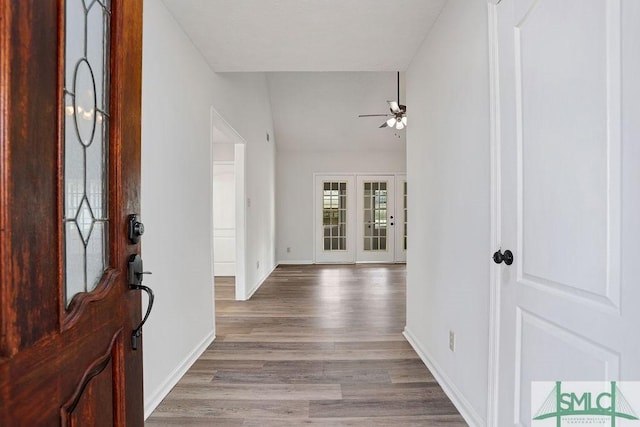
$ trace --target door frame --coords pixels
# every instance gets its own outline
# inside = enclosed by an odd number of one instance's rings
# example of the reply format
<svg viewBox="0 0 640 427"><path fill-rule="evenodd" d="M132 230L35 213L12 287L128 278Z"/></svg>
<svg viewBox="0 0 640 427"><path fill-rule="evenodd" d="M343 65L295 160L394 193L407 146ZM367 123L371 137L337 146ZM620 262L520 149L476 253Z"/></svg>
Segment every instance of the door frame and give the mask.
<svg viewBox="0 0 640 427"><path fill-rule="evenodd" d="M489 90L490 134L489 138L490 160L490 238L488 243L487 254L491 254L501 245L501 208L502 204L501 189L501 162L500 115L500 106L498 50L498 32L497 9L501 0L487 0L488 16L489 66ZM488 327L489 337L487 407L487 426L498 427L499 413L498 403L500 332L500 305L501 301L500 288L500 266L494 263L487 256L487 262L492 263L489 272L489 323Z"/></svg>
<svg viewBox="0 0 640 427"><path fill-rule="evenodd" d="M212 106L210 114L210 180L213 187L213 144L217 143L214 135L216 130L224 135L228 140L224 143L234 144L235 203L236 248L235 297L239 302L248 299L246 284L246 205L245 201L246 195L246 141ZM214 259L211 260L212 277L215 277L213 272L215 258L213 236L214 223L213 214L213 196L210 215L211 233L210 239L211 250ZM213 285L215 294L215 279Z"/></svg>

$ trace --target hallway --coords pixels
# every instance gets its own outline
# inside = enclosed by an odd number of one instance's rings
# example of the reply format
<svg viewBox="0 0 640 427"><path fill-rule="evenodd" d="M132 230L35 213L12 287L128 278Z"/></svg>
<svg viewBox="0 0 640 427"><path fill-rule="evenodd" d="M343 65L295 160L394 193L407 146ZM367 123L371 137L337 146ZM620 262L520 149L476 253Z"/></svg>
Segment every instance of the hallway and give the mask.
<svg viewBox="0 0 640 427"><path fill-rule="evenodd" d="M402 335L405 322L405 265L309 265L305 266L279 266L249 302L233 301L234 288L232 279L216 279L216 304L217 338L148 419L146 426L301 426L467 426L432 376Z"/></svg>

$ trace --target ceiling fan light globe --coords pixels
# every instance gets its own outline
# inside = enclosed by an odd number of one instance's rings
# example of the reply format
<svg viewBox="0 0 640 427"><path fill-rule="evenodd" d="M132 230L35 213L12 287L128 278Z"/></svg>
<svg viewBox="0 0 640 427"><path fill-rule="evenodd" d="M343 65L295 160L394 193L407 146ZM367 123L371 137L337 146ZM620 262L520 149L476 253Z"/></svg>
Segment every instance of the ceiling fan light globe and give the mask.
<svg viewBox="0 0 640 427"><path fill-rule="evenodd" d="M393 118L389 118L386 122L389 127L393 127L395 126L397 121L395 117L391 117Z"/></svg>
<svg viewBox="0 0 640 427"><path fill-rule="evenodd" d="M403 120L398 120L395 127L396 127L397 130L400 130L404 128L405 126L402 121Z"/></svg>
<svg viewBox="0 0 640 427"><path fill-rule="evenodd" d="M405 116L403 116L401 120L402 124L406 127L407 125L407 117Z"/></svg>

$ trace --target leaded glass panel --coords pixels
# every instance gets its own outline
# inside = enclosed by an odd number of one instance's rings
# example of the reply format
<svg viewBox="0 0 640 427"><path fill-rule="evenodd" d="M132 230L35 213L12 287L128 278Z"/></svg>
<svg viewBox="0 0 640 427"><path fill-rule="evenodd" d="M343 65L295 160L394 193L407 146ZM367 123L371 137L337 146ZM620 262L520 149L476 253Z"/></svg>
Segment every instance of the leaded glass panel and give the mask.
<svg viewBox="0 0 640 427"><path fill-rule="evenodd" d="M64 116L64 214L65 252L65 292L67 306L76 293L92 291L96 287L108 265L108 160L109 84L110 0L65 0L65 36L63 112Z"/></svg>

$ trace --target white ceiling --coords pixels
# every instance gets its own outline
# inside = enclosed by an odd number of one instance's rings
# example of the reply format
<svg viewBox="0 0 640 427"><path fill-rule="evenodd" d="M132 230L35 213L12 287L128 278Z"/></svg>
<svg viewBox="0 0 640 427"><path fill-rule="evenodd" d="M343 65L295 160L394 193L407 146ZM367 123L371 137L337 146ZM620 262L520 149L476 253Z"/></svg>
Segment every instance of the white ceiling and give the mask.
<svg viewBox="0 0 640 427"><path fill-rule="evenodd" d="M202 53L214 71L386 71L405 70L436 19L446 0L163 0L167 7Z"/></svg>
<svg viewBox="0 0 640 427"><path fill-rule="evenodd" d="M389 151L404 149L405 132L378 128L385 118L357 118L358 114L388 113L386 101L396 98L396 70L405 70L437 18L446 0L162 0L215 72L269 72L268 77L276 139L279 149L300 150L375 150ZM411 127L411 106L407 106L409 123Z"/></svg>

